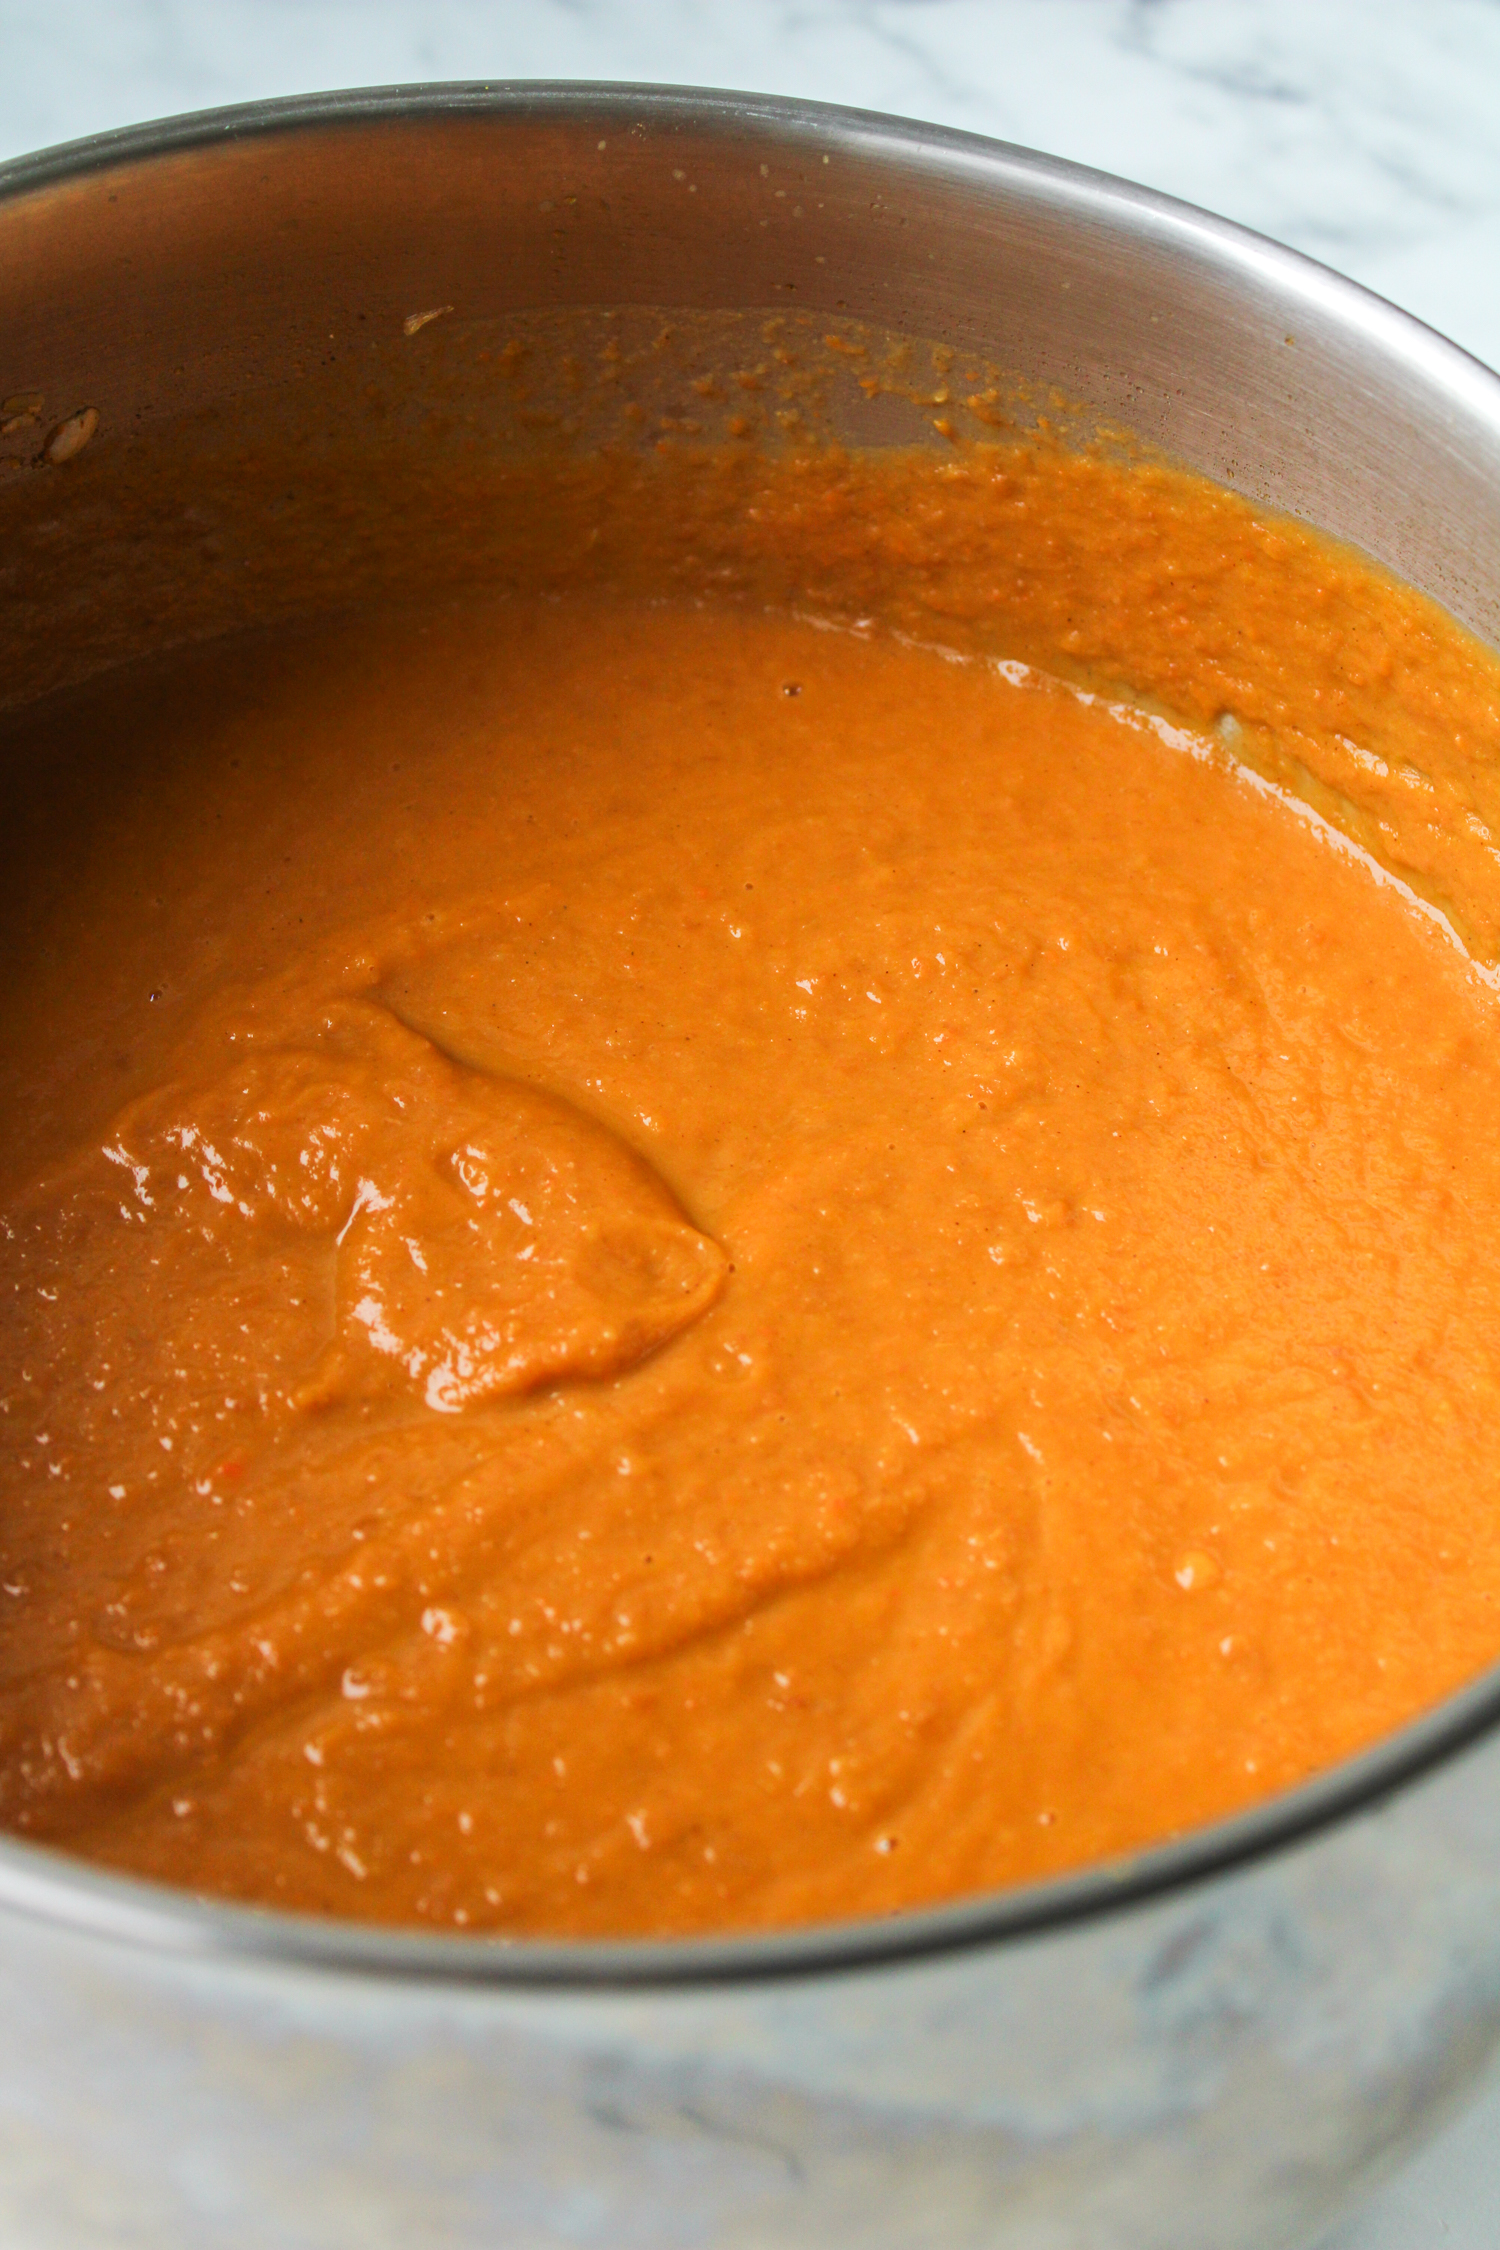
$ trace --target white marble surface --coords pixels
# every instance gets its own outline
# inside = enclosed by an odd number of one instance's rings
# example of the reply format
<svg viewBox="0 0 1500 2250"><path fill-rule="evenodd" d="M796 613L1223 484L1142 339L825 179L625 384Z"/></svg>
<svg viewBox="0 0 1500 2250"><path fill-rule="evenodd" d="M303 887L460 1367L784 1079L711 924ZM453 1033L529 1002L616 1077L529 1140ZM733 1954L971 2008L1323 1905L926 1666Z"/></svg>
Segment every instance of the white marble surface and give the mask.
<svg viewBox="0 0 1500 2250"><path fill-rule="evenodd" d="M662 80L784 92L916 115L1044 148L1177 193L1300 247L1381 291L1500 368L1500 0L1008 0L0 0L0 156L167 113L284 93L420 79L535 76ZM1330 2240L1326 2250L1495 2250L1500 2241L1500 2089L1496 2089Z"/></svg>

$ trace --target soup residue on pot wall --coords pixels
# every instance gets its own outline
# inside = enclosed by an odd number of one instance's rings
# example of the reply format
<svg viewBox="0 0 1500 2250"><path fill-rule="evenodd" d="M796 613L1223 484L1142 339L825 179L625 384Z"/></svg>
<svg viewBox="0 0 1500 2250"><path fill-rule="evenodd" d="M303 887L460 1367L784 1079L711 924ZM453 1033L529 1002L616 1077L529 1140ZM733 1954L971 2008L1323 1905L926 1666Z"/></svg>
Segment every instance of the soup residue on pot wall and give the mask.
<svg viewBox="0 0 1500 2250"><path fill-rule="evenodd" d="M63 473L118 608L92 631L97 665L156 617L157 654L19 708L7 723L3 1210L0 1819L113 1865L234 1897L455 1928L590 1934L751 1927L886 1910L1079 1865L1242 1807L1377 1738L1500 1655L1497 1222L1495 659L1356 557L1117 442L1077 445L958 360L776 322L679 353L599 317L533 380L539 342L434 322L404 347L437 354L422 403L372 378L358 414L178 430L169 456L97 442ZM943 450L851 446L864 399L942 424ZM12 500L18 543L49 554L42 472ZM174 535L193 516L204 569L164 606ZM629 371L671 362L668 410Z"/></svg>

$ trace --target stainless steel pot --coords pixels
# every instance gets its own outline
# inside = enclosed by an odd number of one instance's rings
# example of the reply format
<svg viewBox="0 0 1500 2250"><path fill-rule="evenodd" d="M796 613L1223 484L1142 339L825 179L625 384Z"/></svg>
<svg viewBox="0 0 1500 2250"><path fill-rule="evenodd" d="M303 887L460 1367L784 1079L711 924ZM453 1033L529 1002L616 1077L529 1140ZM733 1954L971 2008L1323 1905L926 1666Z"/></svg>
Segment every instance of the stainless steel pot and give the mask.
<svg viewBox="0 0 1500 2250"><path fill-rule="evenodd" d="M717 1943L575 1945L429 1939L207 1905L0 1842L0 2238L26 2250L500 2250L1026 2246L1025 2250L1226 2250L1302 2243L1438 2123L1500 2041L1500 1670L1370 1754L1255 1812L1117 1866L884 1923ZM0 395L22 400L0 520L38 450L67 523L66 457L80 435L144 443L191 410L261 393L415 310L452 304L476 315L561 305L804 306L950 341L1064 390L1214 476L1351 540L1500 643L1500 381L1417 324L1305 260L1193 210L1087 171L960 135L806 104L651 90L516 85L363 93L224 112L91 141L0 168ZM11 551L0 681L38 630L36 591ZM89 642L87 571L67 631Z"/></svg>

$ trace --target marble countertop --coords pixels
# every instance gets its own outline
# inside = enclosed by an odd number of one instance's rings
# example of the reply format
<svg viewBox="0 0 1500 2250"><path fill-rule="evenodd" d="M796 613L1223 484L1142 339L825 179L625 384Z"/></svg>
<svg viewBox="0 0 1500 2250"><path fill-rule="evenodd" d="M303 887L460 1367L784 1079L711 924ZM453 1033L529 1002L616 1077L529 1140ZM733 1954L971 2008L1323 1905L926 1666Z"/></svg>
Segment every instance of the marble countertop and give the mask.
<svg viewBox="0 0 1500 2250"><path fill-rule="evenodd" d="M1366 283L1500 368L1500 0L1127 0L0 0L0 157L138 120L240 100L358 84L473 77L577 77L707 84L801 95L933 119L1072 157L1187 198L1292 244ZM1480 2101L1328 2243L1325 2250L1493 2250L1500 2241L1500 2088Z"/></svg>

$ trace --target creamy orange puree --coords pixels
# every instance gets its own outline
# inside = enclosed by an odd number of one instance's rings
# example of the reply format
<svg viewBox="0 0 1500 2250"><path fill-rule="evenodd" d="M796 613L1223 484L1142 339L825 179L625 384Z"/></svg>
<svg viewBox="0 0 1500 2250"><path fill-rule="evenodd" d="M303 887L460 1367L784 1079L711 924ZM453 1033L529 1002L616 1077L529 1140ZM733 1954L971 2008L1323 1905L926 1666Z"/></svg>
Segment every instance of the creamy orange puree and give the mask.
<svg viewBox="0 0 1500 2250"><path fill-rule="evenodd" d="M0 1818L15 1831L198 1889L347 1915L520 1932L693 1931L869 1913L1044 1874L1204 1821L1307 1775L1425 1707L1500 1652L1500 1142L1495 990L1410 895L1205 735L1184 734L1033 673L772 611L596 592L540 601L477 594L219 645L108 681L12 724L13 800L6 865L0 1524ZM1336 700L1349 636L1308 650L1307 544L1288 563L1281 627ZM1160 556L1138 540L1112 566L1120 615L1137 599L1169 652L1191 637L1160 610ZM1406 597L1330 559L1366 598L1365 645L1400 640ZM1275 587L1246 590L1274 636ZM1443 708L1424 687L1405 740ZM1442 692L1462 703L1463 643Z"/></svg>

